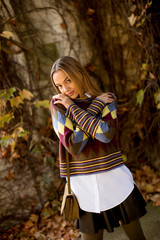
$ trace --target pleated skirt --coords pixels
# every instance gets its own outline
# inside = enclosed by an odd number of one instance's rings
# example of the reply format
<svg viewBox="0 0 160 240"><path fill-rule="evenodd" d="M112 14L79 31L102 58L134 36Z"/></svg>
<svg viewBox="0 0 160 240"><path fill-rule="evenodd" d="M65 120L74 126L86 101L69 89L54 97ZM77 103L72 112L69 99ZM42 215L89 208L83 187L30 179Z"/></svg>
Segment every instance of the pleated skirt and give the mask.
<svg viewBox="0 0 160 240"><path fill-rule="evenodd" d="M119 227L120 225L120 221L124 224L128 224L132 221L138 219L143 216L147 213L146 208L145 210L146 203L143 197L138 189L136 185L131 193L122 203L111 209L104 211L100 213L93 213L84 211L80 208L80 217L77 221L76 227L83 233L87 233L89 234L96 233L101 229L105 229L109 232L113 232L115 227Z"/></svg>

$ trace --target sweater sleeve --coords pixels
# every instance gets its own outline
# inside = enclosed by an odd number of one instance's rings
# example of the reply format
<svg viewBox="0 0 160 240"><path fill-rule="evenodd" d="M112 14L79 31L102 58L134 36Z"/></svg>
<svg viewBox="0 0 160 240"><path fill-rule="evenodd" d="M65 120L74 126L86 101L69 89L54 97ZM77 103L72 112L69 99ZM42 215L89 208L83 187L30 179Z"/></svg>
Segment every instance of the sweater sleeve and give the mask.
<svg viewBox="0 0 160 240"><path fill-rule="evenodd" d="M87 143L89 138L89 134L85 133L78 125L73 123L66 115L65 117L65 110L60 108L56 105L53 104L51 100L51 105L50 103L51 109L51 114L53 127L58 137L64 146L67 150L69 152L72 154L79 154L83 149Z"/></svg>
<svg viewBox="0 0 160 240"><path fill-rule="evenodd" d="M115 101L105 106L101 112L101 117L100 119L96 116L91 115L89 112L80 108L74 103L69 106L68 111L68 115L71 112L75 120L80 128L86 133L99 140L99 141L107 143L111 141L115 133L115 130L117 126L117 111L115 105Z"/></svg>
<svg viewBox="0 0 160 240"><path fill-rule="evenodd" d="M98 98L94 98L96 99L93 99L91 103L87 109L88 112L92 115L96 115L100 112L101 112L104 107L106 104L104 101Z"/></svg>
<svg viewBox="0 0 160 240"><path fill-rule="evenodd" d="M92 115L95 116L100 112L101 112L104 107L106 104L104 101L98 98L96 98L92 100L91 104L87 107L86 111ZM66 111L65 115L74 121L75 121L75 119L72 113L72 110L71 112L69 107Z"/></svg>

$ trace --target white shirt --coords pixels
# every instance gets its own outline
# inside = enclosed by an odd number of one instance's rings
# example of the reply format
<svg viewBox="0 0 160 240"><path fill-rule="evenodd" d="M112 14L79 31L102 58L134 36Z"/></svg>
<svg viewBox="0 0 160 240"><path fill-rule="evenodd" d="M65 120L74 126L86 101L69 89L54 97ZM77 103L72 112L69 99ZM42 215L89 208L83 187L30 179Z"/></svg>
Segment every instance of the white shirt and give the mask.
<svg viewBox="0 0 160 240"><path fill-rule="evenodd" d="M88 175L84 175L72 176L70 179L71 184L71 188L78 200L80 208L85 211L99 213L106 210L110 209L116 206L125 200L129 195L132 191L134 187L134 181L131 173L129 169L124 165L118 167L102 173L92 174Z"/></svg>

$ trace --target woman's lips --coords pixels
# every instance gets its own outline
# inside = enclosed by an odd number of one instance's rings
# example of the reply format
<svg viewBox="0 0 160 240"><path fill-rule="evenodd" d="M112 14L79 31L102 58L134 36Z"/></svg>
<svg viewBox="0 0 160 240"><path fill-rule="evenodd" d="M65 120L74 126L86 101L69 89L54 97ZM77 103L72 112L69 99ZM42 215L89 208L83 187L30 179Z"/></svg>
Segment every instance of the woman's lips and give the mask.
<svg viewBox="0 0 160 240"><path fill-rule="evenodd" d="M70 96L71 96L75 93L74 92L74 91L71 92L67 94Z"/></svg>

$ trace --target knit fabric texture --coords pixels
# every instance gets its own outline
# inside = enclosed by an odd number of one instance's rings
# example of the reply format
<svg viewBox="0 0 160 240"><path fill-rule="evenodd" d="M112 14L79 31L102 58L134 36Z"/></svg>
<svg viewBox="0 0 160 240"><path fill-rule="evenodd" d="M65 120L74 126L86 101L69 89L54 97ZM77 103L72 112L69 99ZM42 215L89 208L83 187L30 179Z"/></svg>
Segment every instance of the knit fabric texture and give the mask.
<svg viewBox="0 0 160 240"><path fill-rule="evenodd" d="M83 99L75 99L73 104L71 104L67 110L61 104L55 105L52 99L51 104L51 112L53 127L59 139L59 147L60 169L60 173L61 177L67 177L67 169L65 157L65 151L67 150L69 152L70 164L69 162L70 172L70 176L103 172L123 164L123 160L121 150L119 149L115 134L118 122L117 117L117 112L115 104L115 101L109 104L107 104L101 100L97 98L93 99L89 98Z"/></svg>

